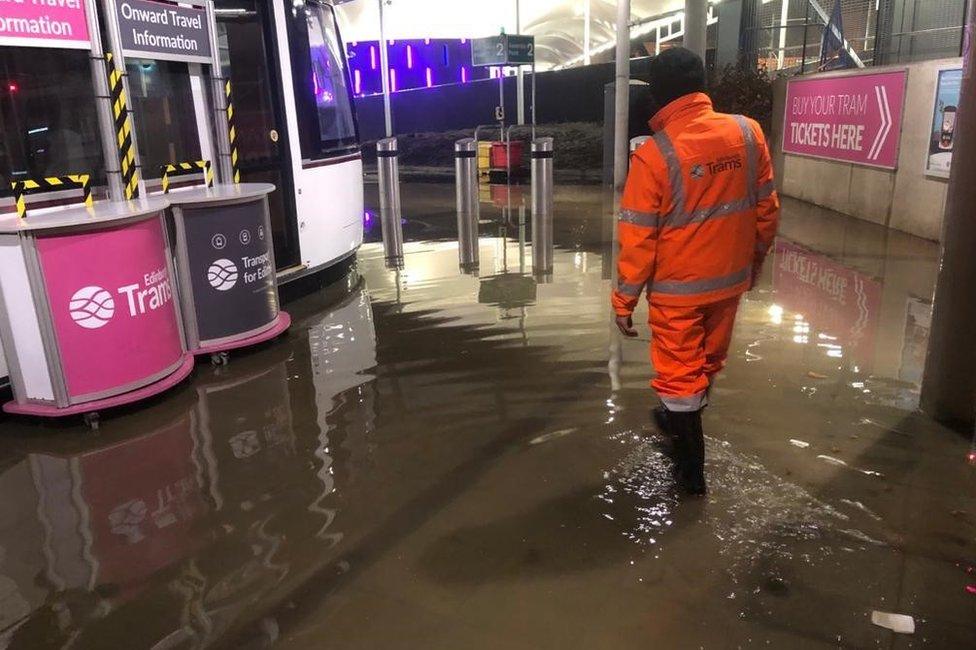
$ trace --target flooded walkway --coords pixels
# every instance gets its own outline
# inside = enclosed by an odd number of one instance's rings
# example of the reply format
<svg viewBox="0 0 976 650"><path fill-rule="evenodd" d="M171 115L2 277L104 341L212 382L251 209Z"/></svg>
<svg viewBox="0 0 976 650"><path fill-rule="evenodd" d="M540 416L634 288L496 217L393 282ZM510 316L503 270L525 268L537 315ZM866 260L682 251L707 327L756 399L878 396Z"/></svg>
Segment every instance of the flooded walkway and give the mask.
<svg viewBox="0 0 976 650"><path fill-rule="evenodd" d="M935 245L793 202L786 203L781 236L762 283L744 301L728 365L705 416L711 493L704 501L677 498L666 462L649 442L647 340L621 341L611 330L608 296L611 274L600 188L570 188L558 193L552 273L533 273L530 229L519 222L520 197L499 189L484 198L477 273L459 271L452 185L405 186L406 258L403 270L387 269L378 243L364 246L354 273L326 291L288 305L296 323L286 338L215 368L200 366L190 381L150 406L105 418L97 436L74 424L56 427L8 418L0 426L0 649L41 648L710 648L963 648L976 646L976 460L971 442L915 414L939 251ZM900 637L871 624L872 610L913 615L917 633Z"/></svg>

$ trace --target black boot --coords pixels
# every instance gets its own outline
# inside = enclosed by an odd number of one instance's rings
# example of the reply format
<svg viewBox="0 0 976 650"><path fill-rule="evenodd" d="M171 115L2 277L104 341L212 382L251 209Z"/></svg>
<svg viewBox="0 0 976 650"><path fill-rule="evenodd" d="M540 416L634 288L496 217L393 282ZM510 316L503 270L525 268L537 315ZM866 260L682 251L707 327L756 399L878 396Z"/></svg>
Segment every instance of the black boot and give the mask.
<svg viewBox="0 0 976 650"><path fill-rule="evenodd" d="M704 474L704 442L702 424L702 410L691 412L667 412L668 421L676 443L678 469L680 482L685 491L693 495L704 495L707 490Z"/></svg>
<svg viewBox="0 0 976 650"><path fill-rule="evenodd" d="M667 457L672 460L677 471L680 453L679 444L679 439L672 430L672 426L669 417L670 413L662 404L651 410L651 419L661 435L656 437L653 443L656 448Z"/></svg>

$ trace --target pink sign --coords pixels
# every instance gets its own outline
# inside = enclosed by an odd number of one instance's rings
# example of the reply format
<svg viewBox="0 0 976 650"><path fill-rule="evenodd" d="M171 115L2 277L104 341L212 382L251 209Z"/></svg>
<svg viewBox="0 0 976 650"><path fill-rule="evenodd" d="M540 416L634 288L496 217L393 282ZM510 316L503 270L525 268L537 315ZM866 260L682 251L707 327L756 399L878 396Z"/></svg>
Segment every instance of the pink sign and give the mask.
<svg viewBox="0 0 976 650"><path fill-rule="evenodd" d="M784 124L783 147L784 152L891 169L897 168L899 145L907 75L906 69L896 71L839 76L793 79L788 85Z"/></svg>
<svg viewBox="0 0 976 650"><path fill-rule="evenodd" d="M85 0L0 0L0 45L13 46L90 49L90 41L85 4Z"/></svg>
<svg viewBox="0 0 976 650"><path fill-rule="evenodd" d="M837 337L837 345L843 346L846 352L866 368L872 366L875 340L879 324L882 292L882 285L871 277L843 265L825 256L780 239L775 249L774 285L778 300L788 311L802 313L806 320L820 332Z"/></svg>
<svg viewBox="0 0 976 650"><path fill-rule="evenodd" d="M146 220L109 229L39 238L37 245L68 392L72 398L91 397L139 385L173 367L183 357L183 345L175 308L172 282L167 263L167 252L160 218Z"/></svg>

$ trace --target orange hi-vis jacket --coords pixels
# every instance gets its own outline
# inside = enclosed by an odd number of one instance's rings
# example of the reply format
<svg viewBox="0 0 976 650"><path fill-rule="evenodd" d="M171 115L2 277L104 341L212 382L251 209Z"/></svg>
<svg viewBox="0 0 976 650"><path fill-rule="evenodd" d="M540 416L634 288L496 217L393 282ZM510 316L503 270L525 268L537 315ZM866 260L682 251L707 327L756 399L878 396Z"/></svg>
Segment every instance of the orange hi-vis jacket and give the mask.
<svg viewBox="0 0 976 650"><path fill-rule="evenodd" d="M736 296L750 289L754 270L760 266L776 235L780 204L775 190L771 161L763 133L757 122L742 116L716 113L707 95L694 92L670 103L650 120L655 135L632 155L630 171L622 199L618 226L620 249L618 267L619 281L612 300L617 315L631 315L645 286L651 303L659 305L684 306L706 305Z"/></svg>

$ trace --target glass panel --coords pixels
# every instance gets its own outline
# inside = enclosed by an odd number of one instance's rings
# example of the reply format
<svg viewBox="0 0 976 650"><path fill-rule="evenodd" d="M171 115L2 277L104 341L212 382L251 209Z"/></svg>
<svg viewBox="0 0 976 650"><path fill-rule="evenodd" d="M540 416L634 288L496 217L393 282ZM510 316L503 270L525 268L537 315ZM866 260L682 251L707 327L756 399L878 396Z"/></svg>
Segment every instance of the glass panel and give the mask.
<svg viewBox="0 0 976 650"><path fill-rule="evenodd" d="M160 166L173 163L196 161L202 157L187 63L132 59L127 61L128 82L131 95L130 102L136 131L143 174L147 178L160 178Z"/></svg>
<svg viewBox="0 0 976 650"><path fill-rule="evenodd" d="M340 49L340 43L332 8L312 2L308 8L310 53L313 85L319 124L319 131L323 149L356 141L356 129L347 81L347 71L343 54Z"/></svg>
<svg viewBox="0 0 976 650"><path fill-rule="evenodd" d="M242 170L252 164L261 164L279 161L278 143L269 135L278 128L272 102L273 85L267 62L262 25L256 10L250 9L225 17L218 14L217 30L223 74L232 81L237 131L237 142ZM254 4L235 2L234 5Z"/></svg>
<svg viewBox="0 0 976 650"><path fill-rule="evenodd" d="M358 148L358 131L349 88L347 67L332 7L315 0L307 0L303 17L299 13L297 18L303 22L309 48L302 62L300 52L292 52L296 66L296 98L303 124L309 131L303 129L302 146L303 159L318 159L330 154Z"/></svg>
<svg viewBox="0 0 976 650"><path fill-rule="evenodd" d="M265 29L271 7L259 6L255 0L219 0L215 3L221 65L224 75L232 80L241 176L243 182L270 182L278 189L268 197L274 240L276 263L280 269L300 264L300 252L289 163L283 154L288 151L285 123L278 107L279 83L275 68L268 64L269 56L265 39ZM272 138L272 130L278 133L278 139Z"/></svg>
<svg viewBox="0 0 976 650"><path fill-rule="evenodd" d="M25 48L0 47L0 125L4 134L0 144L0 173L5 180L47 177L78 173L92 173L94 185L105 184L105 168L99 136L88 52ZM5 182L1 193L10 194Z"/></svg>

